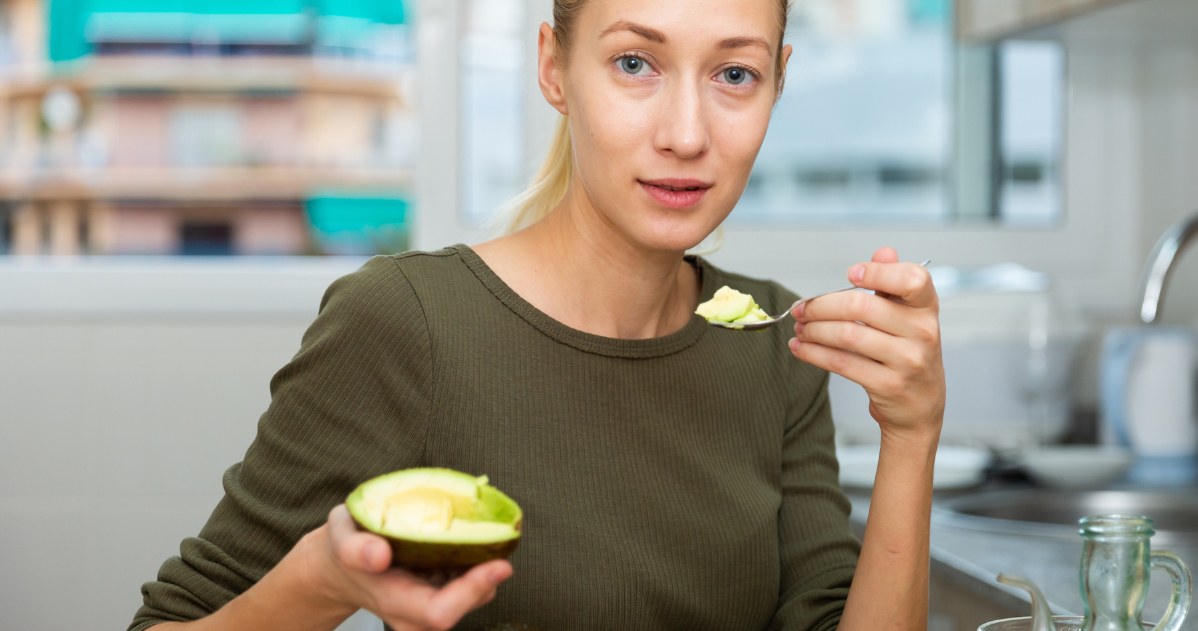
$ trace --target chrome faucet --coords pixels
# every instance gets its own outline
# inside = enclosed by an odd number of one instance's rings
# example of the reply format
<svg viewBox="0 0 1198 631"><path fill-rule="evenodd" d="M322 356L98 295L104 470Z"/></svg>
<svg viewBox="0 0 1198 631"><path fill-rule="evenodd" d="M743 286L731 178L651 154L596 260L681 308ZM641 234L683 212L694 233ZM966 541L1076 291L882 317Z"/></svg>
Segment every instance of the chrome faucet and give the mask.
<svg viewBox="0 0 1198 631"><path fill-rule="evenodd" d="M1140 319L1142 323L1151 325L1157 322L1164 300L1164 288L1174 264L1179 255L1189 242L1198 236L1198 213L1174 224L1159 238L1148 258L1141 282L1142 296L1140 311Z"/></svg>

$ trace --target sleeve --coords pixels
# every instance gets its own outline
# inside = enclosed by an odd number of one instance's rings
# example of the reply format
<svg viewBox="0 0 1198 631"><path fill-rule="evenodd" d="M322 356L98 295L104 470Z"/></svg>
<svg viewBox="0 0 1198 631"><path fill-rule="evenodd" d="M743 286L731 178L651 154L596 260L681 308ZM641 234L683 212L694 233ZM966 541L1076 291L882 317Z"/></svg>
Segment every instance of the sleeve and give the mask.
<svg viewBox="0 0 1198 631"><path fill-rule="evenodd" d="M856 566L860 545L852 533L849 520L850 504L840 488L834 442L834 429L827 387L828 373L797 361L787 353L787 358L797 375L790 373L796 395L791 402L790 422L784 431L781 476L782 498L778 523L781 578L778 608L769 627L774 630L801 631L834 629L838 626ZM780 343L785 347L785 337Z"/></svg>
<svg viewBox="0 0 1198 631"><path fill-rule="evenodd" d="M259 421L257 434L241 462L228 469L223 478L224 496L197 537L182 541L179 556L170 558L161 566L157 580L142 585L143 602L128 631L140 631L160 622L192 620L208 615L250 587L278 562L304 534L324 523L328 512L361 481L391 470L413 466L421 462L432 388L432 351L424 316L417 297L395 259L376 256L357 271L335 281L326 292L316 319L305 333L299 351L270 381L271 402Z"/></svg>

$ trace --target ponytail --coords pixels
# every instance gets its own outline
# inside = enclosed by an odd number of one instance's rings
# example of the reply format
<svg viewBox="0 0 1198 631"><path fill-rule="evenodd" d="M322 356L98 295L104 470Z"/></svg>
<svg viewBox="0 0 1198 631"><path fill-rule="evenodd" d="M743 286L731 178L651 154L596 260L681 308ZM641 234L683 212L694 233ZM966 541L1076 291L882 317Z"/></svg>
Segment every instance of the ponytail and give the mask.
<svg viewBox="0 0 1198 631"><path fill-rule="evenodd" d="M573 151L569 128L569 122L567 116L561 116L558 121L550 147L542 164L528 188L508 202L502 215L507 217L503 232L509 235L537 222L554 210L565 196L571 180L573 171Z"/></svg>

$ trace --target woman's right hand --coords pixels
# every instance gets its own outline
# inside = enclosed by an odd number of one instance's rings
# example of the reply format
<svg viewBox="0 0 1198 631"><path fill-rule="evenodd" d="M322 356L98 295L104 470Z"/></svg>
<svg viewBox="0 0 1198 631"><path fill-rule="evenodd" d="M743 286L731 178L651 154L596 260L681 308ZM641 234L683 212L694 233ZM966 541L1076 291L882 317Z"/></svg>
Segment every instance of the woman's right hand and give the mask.
<svg viewBox="0 0 1198 631"><path fill-rule="evenodd" d="M371 611L396 631L451 629L465 614L488 603L494 598L501 583L512 575L512 567L507 560L497 560L478 565L463 575L439 587L403 570L391 567L391 547L382 537L358 530L346 507L342 503L331 511L326 525L314 531L304 538L308 580L313 589L350 611L362 608Z"/></svg>

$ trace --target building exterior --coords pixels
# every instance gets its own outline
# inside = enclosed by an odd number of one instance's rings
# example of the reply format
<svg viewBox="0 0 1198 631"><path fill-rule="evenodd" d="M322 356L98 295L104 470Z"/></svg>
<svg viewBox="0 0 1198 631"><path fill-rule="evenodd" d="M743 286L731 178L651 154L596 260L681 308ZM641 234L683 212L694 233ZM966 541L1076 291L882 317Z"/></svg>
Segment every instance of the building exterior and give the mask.
<svg viewBox="0 0 1198 631"><path fill-rule="evenodd" d="M287 254L388 252L404 247L415 137L408 86L412 60L403 3L393 0L0 0L0 254Z"/></svg>

